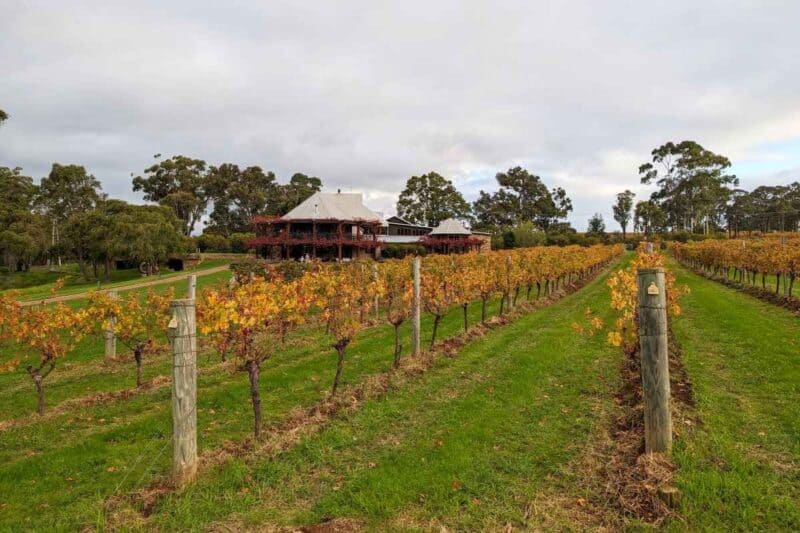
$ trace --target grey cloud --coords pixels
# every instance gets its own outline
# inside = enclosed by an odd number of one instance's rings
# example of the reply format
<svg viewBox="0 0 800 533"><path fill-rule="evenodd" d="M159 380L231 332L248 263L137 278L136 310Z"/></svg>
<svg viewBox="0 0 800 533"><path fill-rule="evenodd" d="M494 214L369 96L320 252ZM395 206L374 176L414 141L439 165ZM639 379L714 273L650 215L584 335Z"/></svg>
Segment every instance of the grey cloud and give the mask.
<svg viewBox="0 0 800 533"><path fill-rule="evenodd" d="M1 106L13 116L0 130L0 165L20 165L37 178L45 174L53 161L81 163L102 180L105 191L134 200L129 177L152 163L152 154L188 154L214 162L231 161L262 165L284 178L299 170L323 177L329 187L366 191L377 208L389 211L407 176L435 169L451 177L473 198L481 188L494 189L494 172L522 163L552 186L564 186L575 202L574 223L581 228L595 210L608 214L614 191L630 188L644 194L635 171L654 146L671 139L691 138L732 157L759 158L758 143L800 138L800 122L786 119L800 107L800 40L794 27L800 15L797 2L672 2L657 6L646 2L514 2L255 2L19 3L6 7L0 24ZM782 179L800 179L792 172L800 162L788 157ZM745 188L762 180L764 173L741 176Z"/></svg>

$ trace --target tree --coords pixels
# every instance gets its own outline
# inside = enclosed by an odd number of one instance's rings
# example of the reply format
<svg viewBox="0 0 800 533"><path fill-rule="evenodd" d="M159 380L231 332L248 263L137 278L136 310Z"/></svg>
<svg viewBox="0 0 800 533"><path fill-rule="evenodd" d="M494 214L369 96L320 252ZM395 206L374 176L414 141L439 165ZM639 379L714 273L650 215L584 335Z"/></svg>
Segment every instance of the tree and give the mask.
<svg viewBox="0 0 800 533"><path fill-rule="evenodd" d="M6 112L1 109L0 110L0 124L1 124L6 121L9 117L9 116Z"/></svg>
<svg viewBox="0 0 800 533"><path fill-rule="evenodd" d="M183 225L168 206L132 205L120 200L104 200L94 209L73 215L68 220L65 242L78 261L83 277L90 279L85 267L88 261L94 266L94 277L98 278L97 269L98 264L104 265L104 279L109 279L113 261L118 258L147 264L152 267L167 260L174 255L184 253L188 248L188 243L182 232Z"/></svg>
<svg viewBox="0 0 800 533"><path fill-rule="evenodd" d="M301 173L295 173L290 179L289 183L284 185L280 185L278 191L279 195L275 207L269 210L280 215L285 214L315 193L322 189L322 183L319 177L311 177Z"/></svg>
<svg viewBox="0 0 800 533"><path fill-rule="evenodd" d="M666 223L666 215L659 205L651 200L646 201L641 201L636 204L634 215L634 226L636 231L640 231L648 235L662 232Z"/></svg>
<svg viewBox="0 0 800 533"><path fill-rule="evenodd" d="M727 158L704 148L696 142L687 140L677 144L669 142L651 151L652 161L639 166L639 173L643 184L655 184L660 188L651 195L651 199L661 207L667 218L666 222L668 226L674 229L694 231L699 223L703 223L706 233L711 224L717 224L724 213L727 202L732 192L729 186L739 184L735 175L726 173L731 164Z"/></svg>
<svg viewBox="0 0 800 533"><path fill-rule="evenodd" d="M471 215L470 205L466 201L450 180L448 180L434 171L420 176L413 176L407 180L405 189L401 193L397 205L397 211L399 216L414 223L434 227L444 220L450 218L469 219Z"/></svg>
<svg viewBox="0 0 800 533"><path fill-rule="evenodd" d="M280 187L277 185L274 173L264 171L258 166L248 167L242 170L236 164L226 163L217 167L210 167L209 174L208 194L213 204L208 231L221 233L227 237L234 233L246 232L252 228L252 217L262 214L280 214L284 200Z"/></svg>
<svg viewBox="0 0 800 533"><path fill-rule="evenodd" d="M625 190L625 191L616 195L616 202L613 207L613 218L621 225L624 240L626 237L626 230L632 216L633 202L635 194L629 190Z"/></svg>
<svg viewBox="0 0 800 533"><path fill-rule="evenodd" d="M209 175L206 169L206 161L195 159L180 155L176 155L169 159L160 162L144 170L145 176L138 176L133 179L133 191L143 191L145 200L155 202L170 207L184 224L184 235L190 235L205 212L209 201Z"/></svg>
<svg viewBox="0 0 800 533"><path fill-rule="evenodd" d="M587 235L600 236L605 235L605 224L602 215L599 213L595 213L588 221Z"/></svg>
<svg viewBox="0 0 800 533"><path fill-rule="evenodd" d="M491 194L481 190L478 197L473 203L472 208L476 223L476 227L487 230L496 231L500 229L517 225L518 221L517 213L514 208L515 203L515 199L513 195L503 189Z"/></svg>
<svg viewBox="0 0 800 533"><path fill-rule="evenodd" d="M34 202L38 192L38 187L34 185L31 177L22 174L21 168L0 167L0 252L7 267L12 270L26 270L34 258L43 253L47 245L46 240L44 221L40 216L33 213Z"/></svg>
<svg viewBox="0 0 800 533"><path fill-rule="evenodd" d="M528 221L533 223L542 230L546 230L553 224L567 216L572 209L571 201L562 187L549 190L539 177L518 166L503 173L497 173L496 179L500 187L493 195L480 190L479 197L473 204L477 226L486 229L497 229L501 227L516 225Z"/></svg>
<svg viewBox="0 0 800 533"><path fill-rule="evenodd" d="M83 166L77 165L62 165L58 163L54 163L48 176L42 179L39 188L38 203L52 222L52 236L51 243L54 248L61 246L60 238L61 228L70 216L93 209L102 198L100 191L101 187L99 181L92 175L88 174ZM58 257L60 263L61 256L59 252Z"/></svg>

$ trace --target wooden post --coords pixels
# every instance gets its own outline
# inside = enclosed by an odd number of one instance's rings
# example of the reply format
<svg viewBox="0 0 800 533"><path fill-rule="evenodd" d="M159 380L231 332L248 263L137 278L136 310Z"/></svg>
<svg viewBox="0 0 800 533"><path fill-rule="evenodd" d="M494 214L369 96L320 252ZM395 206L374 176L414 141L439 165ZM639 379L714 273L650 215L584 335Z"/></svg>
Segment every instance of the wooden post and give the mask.
<svg viewBox="0 0 800 533"><path fill-rule="evenodd" d="M660 267L652 269L639 269L637 274L639 331L641 358L641 367L644 401L645 452L670 452L672 444L672 425L670 409L670 391L667 326L666 293L664 269Z"/></svg>
<svg viewBox="0 0 800 533"><path fill-rule="evenodd" d="M192 299L172 300L170 307L172 318L168 327L168 335L171 341L173 358L172 385L173 443L173 474L177 485L182 486L193 480L196 475L197 467L196 368L196 336L195 303Z"/></svg>
<svg viewBox="0 0 800 533"><path fill-rule="evenodd" d="M377 291L374 297L374 306L375 318L377 321L380 317L379 298ZM378 267L377 263L373 263L372 267L372 271L373 277L376 283L379 281L379 274Z"/></svg>
<svg viewBox="0 0 800 533"><path fill-rule="evenodd" d="M188 291L187 298L191 300L196 300L196 275L193 274L188 277Z"/></svg>
<svg viewBox="0 0 800 533"><path fill-rule="evenodd" d="M104 350L104 357L107 361L116 357L116 341L115 328L117 320L116 316L111 316L109 320L110 324L109 329L104 332L105 343ZM112 300L117 298L117 291L110 291L109 296Z"/></svg>
<svg viewBox="0 0 800 533"><path fill-rule="evenodd" d="M421 339L421 322L421 281L420 277L421 273L421 258L415 257L413 261L413 288L412 311L412 335L413 355L417 355L420 353Z"/></svg>

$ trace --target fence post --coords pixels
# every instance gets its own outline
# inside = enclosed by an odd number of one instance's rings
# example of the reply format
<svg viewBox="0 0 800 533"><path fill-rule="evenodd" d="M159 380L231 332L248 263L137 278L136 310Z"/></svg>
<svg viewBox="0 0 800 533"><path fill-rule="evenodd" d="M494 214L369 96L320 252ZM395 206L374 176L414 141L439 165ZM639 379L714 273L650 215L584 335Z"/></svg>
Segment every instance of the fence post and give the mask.
<svg viewBox="0 0 800 533"><path fill-rule="evenodd" d="M181 486L194 479L197 469L196 367L196 334L195 303L194 299L181 299L170 302L171 319L168 334L171 340L173 359L172 382L173 447L173 473L177 485Z"/></svg>
<svg viewBox="0 0 800 533"><path fill-rule="evenodd" d="M191 300L196 300L196 275L192 274L188 278L188 291L187 298Z"/></svg>
<svg viewBox="0 0 800 533"><path fill-rule="evenodd" d="M377 291L374 297L375 317L376 321L380 319L379 298ZM379 272L377 263L376 262L372 264L373 277L376 284L379 280Z"/></svg>
<svg viewBox="0 0 800 533"><path fill-rule="evenodd" d="M116 339L115 330L117 319L117 317L112 315L109 319L109 329L104 332L105 343L104 350L104 357L107 361L116 357ZM114 290L109 292L109 298L113 300L117 298L117 291Z"/></svg>
<svg viewBox="0 0 800 533"><path fill-rule="evenodd" d="M672 444L672 425L670 409L670 393L665 275L662 267L650 269L638 269L637 274L639 332L641 358L641 368L644 402L645 452L670 452Z"/></svg>
<svg viewBox="0 0 800 533"><path fill-rule="evenodd" d="M413 289L412 312L412 335L413 355L420 354L421 338L420 326L421 314L421 282L420 278L421 264L421 258L415 257L413 261Z"/></svg>

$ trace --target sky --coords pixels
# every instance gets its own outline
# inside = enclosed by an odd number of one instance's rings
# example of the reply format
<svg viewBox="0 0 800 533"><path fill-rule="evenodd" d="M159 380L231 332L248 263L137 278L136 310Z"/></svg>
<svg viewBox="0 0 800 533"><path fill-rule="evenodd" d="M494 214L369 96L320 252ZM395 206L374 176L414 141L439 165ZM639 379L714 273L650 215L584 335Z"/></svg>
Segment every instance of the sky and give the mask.
<svg viewBox="0 0 800 533"><path fill-rule="evenodd" d="M18 166L35 179L46 175L53 162L82 164L99 179L108 195L141 203L141 196L131 190L131 177L154 163L154 154L193 156L214 164L258 165L286 181L295 171L322 177L326 190L364 192L367 205L390 215L407 178L434 170L451 179L470 201L482 190L496 191L495 173L521 164L551 187L564 187L575 205L570 221L581 230L592 213L601 212L609 229L617 229L610 213L615 194L628 188L645 200L651 189L640 185L637 170L663 142L690 139L730 158L743 188L800 181L800 1L783 1L502 1L232 1L42 2L4 1L0 14L0 107L12 116L0 129L0 166Z"/></svg>

